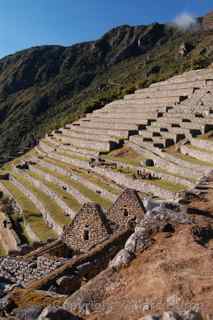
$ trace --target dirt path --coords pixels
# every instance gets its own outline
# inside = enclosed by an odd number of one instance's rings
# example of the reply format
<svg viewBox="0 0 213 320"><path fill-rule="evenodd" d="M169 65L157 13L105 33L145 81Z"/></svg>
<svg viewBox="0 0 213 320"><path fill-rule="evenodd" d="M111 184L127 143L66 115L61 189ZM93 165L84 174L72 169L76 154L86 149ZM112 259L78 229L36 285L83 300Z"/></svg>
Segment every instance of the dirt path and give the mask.
<svg viewBox="0 0 213 320"><path fill-rule="evenodd" d="M15 237L13 234L13 232L8 228L4 228L3 223L3 222L6 218L5 214L4 213L0 211L0 242L2 245L7 254L10 251L16 250L18 249Z"/></svg>

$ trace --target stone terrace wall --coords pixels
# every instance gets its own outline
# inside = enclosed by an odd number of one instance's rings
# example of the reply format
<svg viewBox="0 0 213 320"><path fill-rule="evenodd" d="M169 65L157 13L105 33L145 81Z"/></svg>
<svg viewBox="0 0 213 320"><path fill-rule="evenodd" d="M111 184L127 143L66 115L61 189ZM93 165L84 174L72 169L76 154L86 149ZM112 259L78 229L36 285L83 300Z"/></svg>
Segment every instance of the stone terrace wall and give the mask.
<svg viewBox="0 0 213 320"><path fill-rule="evenodd" d="M59 235L61 235L63 231L62 227L55 222L48 211L33 193L32 193L20 183L12 176L11 175L11 180L14 185L26 196L30 199L42 215L44 220L47 224L50 227Z"/></svg>

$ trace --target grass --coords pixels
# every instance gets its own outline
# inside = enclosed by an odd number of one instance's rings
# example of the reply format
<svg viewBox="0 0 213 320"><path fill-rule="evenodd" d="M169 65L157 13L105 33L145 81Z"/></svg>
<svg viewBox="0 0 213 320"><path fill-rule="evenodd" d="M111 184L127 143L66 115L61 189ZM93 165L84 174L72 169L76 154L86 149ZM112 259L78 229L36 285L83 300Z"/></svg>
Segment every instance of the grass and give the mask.
<svg viewBox="0 0 213 320"><path fill-rule="evenodd" d="M145 160L145 158L140 155L132 149L126 146L123 147L117 150L112 151L103 157L104 159L114 161L120 161L126 164L132 165L135 166L139 166L141 162Z"/></svg>
<svg viewBox="0 0 213 320"><path fill-rule="evenodd" d="M56 235L53 230L46 225L41 214L30 200L19 190L9 181L5 181L3 182L5 186L11 193L18 202L23 209L24 220L25 220L28 225L29 223L32 229L41 241L45 241L50 238L55 239Z"/></svg>
<svg viewBox="0 0 213 320"><path fill-rule="evenodd" d="M55 201L32 185L33 184L24 177L20 175L14 174L15 178L21 183L29 190L42 202L46 209L50 212L52 217L56 223L60 225L64 225L70 223L70 219L64 215L64 213L62 209L57 205Z"/></svg>
<svg viewBox="0 0 213 320"><path fill-rule="evenodd" d="M7 253L6 252L4 248L4 247L0 241L0 256L6 256Z"/></svg>
<svg viewBox="0 0 213 320"><path fill-rule="evenodd" d="M72 210L73 208L73 211L77 212L80 210L81 206L79 202L71 195L63 190L63 189L52 182L47 181L45 178L38 174L33 172L30 172L30 175L36 179L40 181L44 184L51 190L57 194ZM41 168L42 171L45 171L43 170L45 169Z"/></svg>
<svg viewBox="0 0 213 320"><path fill-rule="evenodd" d="M83 155L81 156L74 153L70 152L70 153L65 151L57 150L57 153L63 156L72 157L74 159L80 160L83 161L88 161L88 158L83 156ZM72 155L70 154L72 153Z"/></svg>
<svg viewBox="0 0 213 320"><path fill-rule="evenodd" d="M169 191L174 192L178 192L182 191L186 189L186 186L179 184L175 184L168 181L166 181L161 179L157 179L155 180L148 180L150 183L158 186Z"/></svg>
<svg viewBox="0 0 213 320"><path fill-rule="evenodd" d="M45 160L55 165L68 171L72 171L76 172L76 174L81 176L85 178L110 192L114 194L120 194L120 188L112 182L107 181L101 176L94 173L89 172L85 170L78 168L73 165L70 165L65 163L61 161L55 160L51 158L45 159Z"/></svg>
<svg viewBox="0 0 213 320"><path fill-rule="evenodd" d="M187 147L193 150L197 150L203 152L208 153L213 155L213 151L212 150L208 148L209 149L199 147L192 145L188 144L190 145L187 145Z"/></svg>
<svg viewBox="0 0 213 320"><path fill-rule="evenodd" d="M41 167L41 170L48 172L59 179L77 190L83 195L88 198L93 202L97 202L98 203L105 208L109 208L110 207L112 203L109 200L102 197L97 194L93 191L89 189L81 183L80 183L77 181L73 180L69 177L67 177L54 171L54 173L52 170L48 170L48 168L45 168Z"/></svg>
<svg viewBox="0 0 213 320"><path fill-rule="evenodd" d="M209 166L213 167L213 163L208 162L200 160L199 160L188 155L184 155L180 153L176 152L178 153L172 154L178 158L181 158L179 159L184 160L192 163L195 164L203 166Z"/></svg>

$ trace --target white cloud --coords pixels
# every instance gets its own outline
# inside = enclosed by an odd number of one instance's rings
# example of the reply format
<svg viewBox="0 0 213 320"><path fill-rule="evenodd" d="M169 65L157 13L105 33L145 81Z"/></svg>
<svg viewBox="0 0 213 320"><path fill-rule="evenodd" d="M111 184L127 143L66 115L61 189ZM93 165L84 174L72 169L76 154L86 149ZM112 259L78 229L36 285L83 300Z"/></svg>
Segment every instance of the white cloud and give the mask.
<svg viewBox="0 0 213 320"><path fill-rule="evenodd" d="M193 28L197 25L197 21L195 17L191 14L185 12L180 14L174 19L173 23L178 27L185 30L192 28Z"/></svg>

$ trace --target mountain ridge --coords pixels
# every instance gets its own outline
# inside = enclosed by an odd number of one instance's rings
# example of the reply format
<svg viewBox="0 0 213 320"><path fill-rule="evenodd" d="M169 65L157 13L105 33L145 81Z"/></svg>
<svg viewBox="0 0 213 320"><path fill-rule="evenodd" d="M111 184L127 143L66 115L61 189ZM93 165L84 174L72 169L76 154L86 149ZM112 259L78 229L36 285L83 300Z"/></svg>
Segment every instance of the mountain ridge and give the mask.
<svg viewBox="0 0 213 320"><path fill-rule="evenodd" d="M200 30L195 33L180 30L172 26L156 23L146 26L132 26L125 25L114 28L95 41L84 42L67 47L51 45L30 48L0 59L0 131L1 137L0 142L1 162L6 161L33 146L37 140L52 130L76 119L83 114L101 107L112 100L120 98L137 88L146 86L153 82L165 79L173 75L192 68L205 67L211 62L213 54L211 43L212 30ZM190 50L183 56L177 52L182 43L190 43Z"/></svg>

